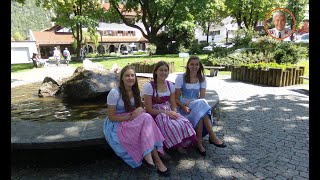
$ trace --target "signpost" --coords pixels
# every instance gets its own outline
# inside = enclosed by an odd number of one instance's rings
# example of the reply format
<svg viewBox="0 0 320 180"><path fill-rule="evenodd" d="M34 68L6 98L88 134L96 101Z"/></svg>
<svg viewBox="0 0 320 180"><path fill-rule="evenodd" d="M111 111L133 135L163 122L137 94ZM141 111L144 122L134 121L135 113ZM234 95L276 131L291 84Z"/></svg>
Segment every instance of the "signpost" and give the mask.
<svg viewBox="0 0 320 180"><path fill-rule="evenodd" d="M179 53L179 57L183 58L183 66L185 63L184 62L185 58L188 58L189 57L189 53Z"/></svg>

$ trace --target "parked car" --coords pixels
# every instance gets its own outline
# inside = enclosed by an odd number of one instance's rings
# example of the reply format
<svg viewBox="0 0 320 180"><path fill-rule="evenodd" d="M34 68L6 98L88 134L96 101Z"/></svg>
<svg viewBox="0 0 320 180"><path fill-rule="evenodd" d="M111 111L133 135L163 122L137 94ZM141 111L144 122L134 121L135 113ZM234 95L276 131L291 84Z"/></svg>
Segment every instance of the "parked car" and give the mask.
<svg viewBox="0 0 320 180"><path fill-rule="evenodd" d="M220 43L215 43L214 47L219 47L226 48L230 48L234 46L236 44L234 43L226 43L228 44Z"/></svg>
<svg viewBox="0 0 320 180"><path fill-rule="evenodd" d="M128 55L128 51L126 50L122 50L121 53L123 55Z"/></svg>
<svg viewBox="0 0 320 180"><path fill-rule="evenodd" d="M241 53L246 52L250 52L254 53L260 49L257 48L239 48L241 49L237 49L232 53L227 56L231 57L235 57Z"/></svg>
<svg viewBox="0 0 320 180"><path fill-rule="evenodd" d="M295 42L296 43L309 43L309 33L305 33L307 34L304 34L299 37L298 38Z"/></svg>
<svg viewBox="0 0 320 180"><path fill-rule="evenodd" d="M208 51L213 51L213 47L211 46L206 46L201 50Z"/></svg>

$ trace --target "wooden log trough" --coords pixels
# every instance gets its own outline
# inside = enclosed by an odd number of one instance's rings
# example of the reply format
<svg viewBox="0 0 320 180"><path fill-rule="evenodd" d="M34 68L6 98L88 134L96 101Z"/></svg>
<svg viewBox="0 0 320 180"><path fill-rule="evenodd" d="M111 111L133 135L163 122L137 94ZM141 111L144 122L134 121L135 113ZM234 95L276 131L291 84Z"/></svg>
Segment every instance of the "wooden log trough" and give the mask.
<svg viewBox="0 0 320 180"><path fill-rule="evenodd" d="M256 84L261 84L263 85L279 87L288 86L299 84L303 84L303 80L307 78L303 78L304 72L305 67L295 67L287 68L284 70L280 68L270 68L266 70L261 68L256 69L247 67L248 66L235 66L231 67L231 79L234 80L246 82Z"/></svg>

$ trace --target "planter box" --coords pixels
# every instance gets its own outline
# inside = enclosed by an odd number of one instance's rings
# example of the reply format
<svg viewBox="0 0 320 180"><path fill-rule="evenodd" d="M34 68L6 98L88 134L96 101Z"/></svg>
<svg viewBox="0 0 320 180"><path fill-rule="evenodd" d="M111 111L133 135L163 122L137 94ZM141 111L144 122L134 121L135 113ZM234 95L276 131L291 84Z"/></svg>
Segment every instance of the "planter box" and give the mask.
<svg viewBox="0 0 320 180"><path fill-rule="evenodd" d="M260 68L257 69L249 68L246 66L236 67L238 66L235 66L231 67L231 79L234 80L252 83L255 84L261 84L263 85L279 87L284 86L289 86L299 84L303 84L303 78L299 77L304 75L304 67L296 67L288 68L284 70L277 68L271 68L267 70L264 70Z"/></svg>
<svg viewBox="0 0 320 180"><path fill-rule="evenodd" d="M153 69L155 68L156 62L153 64L149 64L143 63L137 62L139 63L131 63L130 65L134 66L135 68L136 73L153 73ZM168 62L169 68L169 73L173 73L175 70L174 66L174 62Z"/></svg>

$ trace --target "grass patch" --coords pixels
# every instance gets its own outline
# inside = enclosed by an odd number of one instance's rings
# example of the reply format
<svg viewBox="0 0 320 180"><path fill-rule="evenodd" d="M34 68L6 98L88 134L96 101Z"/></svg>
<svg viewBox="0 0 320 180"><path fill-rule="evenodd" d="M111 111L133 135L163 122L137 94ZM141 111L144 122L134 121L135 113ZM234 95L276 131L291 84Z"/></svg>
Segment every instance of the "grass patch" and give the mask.
<svg viewBox="0 0 320 180"><path fill-rule="evenodd" d="M11 64L11 73L18 72L28 71L29 70L34 68L33 63L25 63L21 64Z"/></svg>
<svg viewBox="0 0 320 180"><path fill-rule="evenodd" d="M175 66L175 72L185 72L184 67L180 66L185 66L188 60L188 58L181 58L176 54L168 54L166 55L153 55L152 57L148 56L131 56L115 57L107 58L95 59L91 60L94 62L98 62L102 65L108 69L112 69L111 68L113 64L117 64L120 68L122 68L128 64L131 63L142 61L156 61L163 60L169 62L174 62ZM70 62L71 67L78 67L82 65L82 62ZM198 55L200 59L206 59L208 55L206 54L202 54L204 55Z"/></svg>

